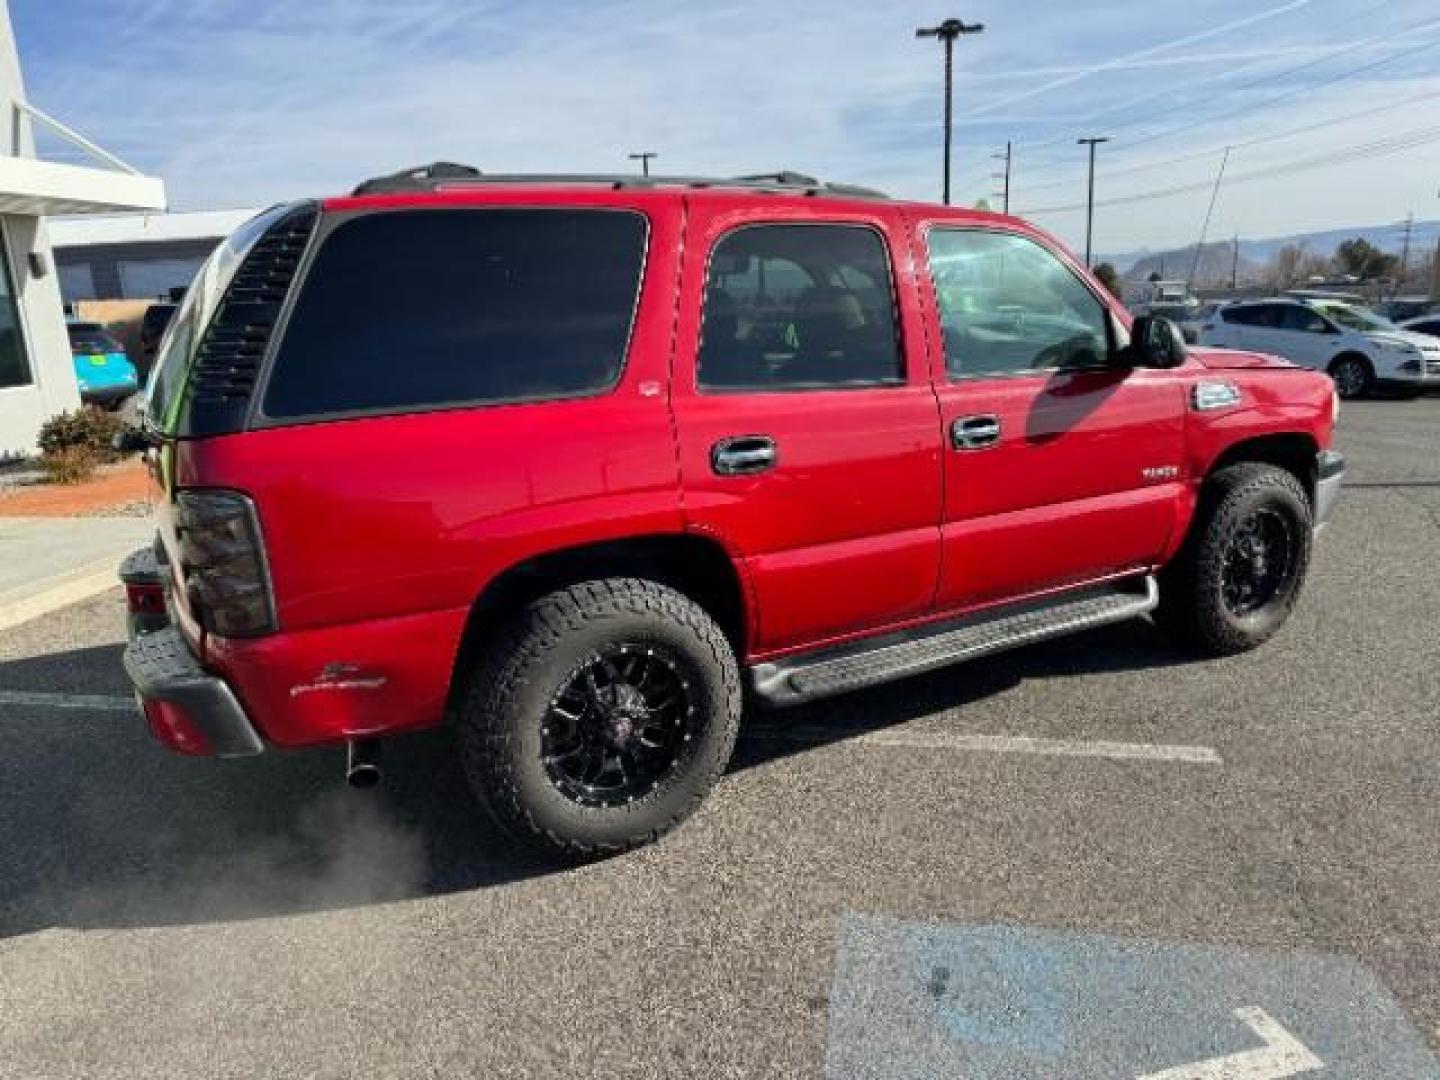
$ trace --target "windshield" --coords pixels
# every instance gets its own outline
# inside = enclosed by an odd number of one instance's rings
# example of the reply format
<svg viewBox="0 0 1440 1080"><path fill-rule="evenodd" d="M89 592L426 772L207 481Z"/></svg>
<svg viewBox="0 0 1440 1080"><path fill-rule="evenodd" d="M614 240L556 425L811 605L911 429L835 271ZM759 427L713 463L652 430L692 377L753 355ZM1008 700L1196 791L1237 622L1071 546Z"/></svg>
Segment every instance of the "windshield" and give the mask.
<svg viewBox="0 0 1440 1080"><path fill-rule="evenodd" d="M71 324L67 329L72 352L79 353L99 353L124 352L123 347L116 338L97 325L83 325Z"/></svg>
<svg viewBox="0 0 1440 1080"><path fill-rule="evenodd" d="M200 267L156 349L156 361L146 388L148 402L145 415L148 423L163 432L173 431L190 365L201 333L208 325L224 293L245 255L276 220L292 208L281 204L248 221L227 238Z"/></svg>
<svg viewBox="0 0 1440 1080"><path fill-rule="evenodd" d="M1317 310L1336 323L1346 328L1368 333L1373 332L1395 331L1399 328L1393 323L1365 309L1337 303L1315 304Z"/></svg>

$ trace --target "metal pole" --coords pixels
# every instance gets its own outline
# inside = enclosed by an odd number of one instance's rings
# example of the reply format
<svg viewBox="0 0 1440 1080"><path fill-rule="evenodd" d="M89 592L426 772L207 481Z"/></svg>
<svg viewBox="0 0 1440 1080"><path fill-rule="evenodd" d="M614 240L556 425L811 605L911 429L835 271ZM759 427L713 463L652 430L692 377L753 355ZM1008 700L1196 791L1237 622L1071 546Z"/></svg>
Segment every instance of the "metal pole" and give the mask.
<svg viewBox="0 0 1440 1080"><path fill-rule="evenodd" d="M1406 216L1404 238L1397 286L1395 295L1399 295L1403 291L1408 272L1409 260L1414 222L1414 215L1413 211Z"/></svg>
<svg viewBox="0 0 1440 1080"><path fill-rule="evenodd" d="M945 98L944 102L943 203L947 206L951 204L951 161L953 106L953 36L946 35L944 39L944 66Z"/></svg>
<svg viewBox="0 0 1440 1080"><path fill-rule="evenodd" d="M641 161L642 167L642 174L646 177L650 177L650 172L649 163L651 159L657 157L657 152L642 152L632 153L627 156L631 160L637 160Z"/></svg>
<svg viewBox="0 0 1440 1080"><path fill-rule="evenodd" d="M980 24L967 25L958 19L949 19L934 27L916 29L915 34L917 38L939 38L944 48L944 104L943 161L942 196L944 204L949 205L951 201L951 166L953 107L953 49L955 40L961 35L983 32L984 26Z"/></svg>
<svg viewBox="0 0 1440 1080"><path fill-rule="evenodd" d="M1237 289L1238 285L1239 240L1237 232L1233 240L1231 286L1232 292Z"/></svg>
<svg viewBox="0 0 1440 1080"><path fill-rule="evenodd" d="M1207 213L1203 224L1192 267L1190 277L1187 283L1187 289L1193 290L1200 265L1203 251L1203 247L1226 169L1231 148L1227 146L1220 166Z"/></svg>
<svg viewBox="0 0 1440 1080"><path fill-rule="evenodd" d="M1085 264L1087 269L1092 268L1093 254L1093 231L1096 152L1097 145L1110 141L1108 137L1080 138L1076 143L1089 146L1089 175L1087 205L1087 218Z"/></svg>
<svg viewBox="0 0 1440 1080"><path fill-rule="evenodd" d="M1003 210L1008 215L1010 211L1010 198L1012 167L1013 149L1013 143L1007 140L1005 151L1003 157L1005 165L1003 177L1004 182L1003 195ZM994 155L998 158L1003 155Z"/></svg>

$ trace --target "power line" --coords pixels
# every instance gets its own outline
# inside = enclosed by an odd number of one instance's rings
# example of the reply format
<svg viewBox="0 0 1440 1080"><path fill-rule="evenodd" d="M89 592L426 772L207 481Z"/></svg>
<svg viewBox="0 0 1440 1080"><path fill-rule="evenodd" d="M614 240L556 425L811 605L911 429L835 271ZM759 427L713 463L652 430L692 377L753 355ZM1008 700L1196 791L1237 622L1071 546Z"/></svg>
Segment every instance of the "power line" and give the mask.
<svg viewBox="0 0 1440 1080"><path fill-rule="evenodd" d="M1127 63L1157 55L1231 32L1309 5L1312 0L1290 0L1288 2L1272 9L1166 43L1113 59L990 104L974 110L971 116L981 116L993 113L1009 105L1035 97L1116 68Z"/></svg>
<svg viewBox="0 0 1440 1080"><path fill-rule="evenodd" d="M1434 49L1434 42L1428 39L1417 45L1376 61L1338 74L1320 82L1298 87L1258 102L1190 122L1179 126L1161 130L1125 143L1128 149L1200 127L1224 119L1265 108L1304 93L1308 93L1335 84L1422 51ZM1429 26L1440 26L1440 20L1432 20Z"/></svg>
<svg viewBox="0 0 1440 1080"><path fill-rule="evenodd" d="M1379 106L1229 144L1230 149L1236 150L1270 143L1351 121L1383 113L1392 113L1399 106L1440 98L1440 91L1432 91L1388 102ZM1106 179L1135 174L1172 165L1210 158L1223 151L1226 147L1216 146L1205 150L1117 169L1106 169ZM1076 179L1071 179L1026 185L1027 192L1074 186Z"/></svg>
<svg viewBox="0 0 1440 1080"><path fill-rule="evenodd" d="M1247 183L1374 157L1383 157L1440 141L1440 125L1413 130L1367 143L1353 145L1298 161L1256 170L1230 179L1231 184ZM1095 203L1099 207L1120 206L1166 198L1211 189L1209 181L1179 185L1117 197ZM1033 216L1074 212L1087 209L1087 202L1020 210L1021 215Z"/></svg>
<svg viewBox="0 0 1440 1080"><path fill-rule="evenodd" d="M1269 99L1173 128L1153 131L1126 145L1126 149L1273 104L1309 90L1319 89L1400 59L1431 46L1429 39L1419 45L1316 83L1296 88ZM1343 55L1402 38L1440 26L1440 20L1429 18L1396 30L1347 44L1300 65L1272 72L1233 88L1244 90L1304 71ZM1102 117L1130 111L1138 104L1162 98L1183 90L1223 84L1239 74L1266 65L1263 60L1226 73L1217 79L1211 78L1169 87L1155 94L1129 101L1122 108L1103 111L1097 115ZM1069 136L1038 142L1015 141L1015 146L1038 150L1069 142ZM1390 6L1388 0L1359 12L1339 25L1348 25ZM1142 119L1112 125L1112 130L1134 127L1146 121ZM1184 160L1190 160L1219 152L1219 148ZM973 181L962 180L961 187ZM1058 182L1049 186L1067 186ZM1077 117L1076 121L1093 119Z"/></svg>
<svg viewBox="0 0 1440 1080"><path fill-rule="evenodd" d="M1234 88L1240 91L1305 71L1340 56L1379 44L1384 44L1425 29L1437 21L1428 19L1399 29L1332 49L1303 64L1270 72L1259 78ZM1267 59L1262 59L1216 76L1170 85L1154 93L1126 101L1122 106L1086 116L1073 116L1074 123L1087 125L1101 119L1130 112L1140 105L1166 98L1183 91L1220 85L1249 71L1266 67ZM1070 137L1064 136L1042 141L1018 143L1030 150L1038 150L1068 144ZM1390 0L1384 1L1364 10L1341 24L1348 25L1390 6ZM1148 118L1108 125L1112 130L1132 127L1146 122Z"/></svg>

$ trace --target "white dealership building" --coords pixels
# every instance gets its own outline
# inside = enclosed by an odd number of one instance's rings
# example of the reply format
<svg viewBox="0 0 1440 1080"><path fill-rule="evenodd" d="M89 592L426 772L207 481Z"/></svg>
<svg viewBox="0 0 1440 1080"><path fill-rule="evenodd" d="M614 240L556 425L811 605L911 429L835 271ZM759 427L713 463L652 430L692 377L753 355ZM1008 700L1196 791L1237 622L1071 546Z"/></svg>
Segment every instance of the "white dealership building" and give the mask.
<svg viewBox="0 0 1440 1080"><path fill-rule="evenodd" d="M89 215L161 210L167 204L162 180L145 176L27 101L7 5L0 0L0 163L0 461L33 453L39 427L50 415L79 406L79 397L63 315L58 275L48 239L45 218L52 215ZM83 152L93 167L45 161L36 157L34 134L37 126Z"/></svg>

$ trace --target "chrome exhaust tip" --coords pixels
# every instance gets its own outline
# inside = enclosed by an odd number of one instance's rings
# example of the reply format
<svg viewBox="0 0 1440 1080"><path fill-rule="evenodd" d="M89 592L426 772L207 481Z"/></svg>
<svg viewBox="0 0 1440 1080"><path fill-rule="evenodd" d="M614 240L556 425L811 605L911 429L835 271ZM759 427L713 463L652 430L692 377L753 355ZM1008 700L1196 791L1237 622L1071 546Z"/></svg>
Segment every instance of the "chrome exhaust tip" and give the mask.
<svg viewBox="0 0 1440 1080"><path fill-rule="evenodd" d="M351 787L362 790L376 787L384 777L379 764L379 742L374 739L357 739L348 741L347 750L346 780Z"/></svg>

